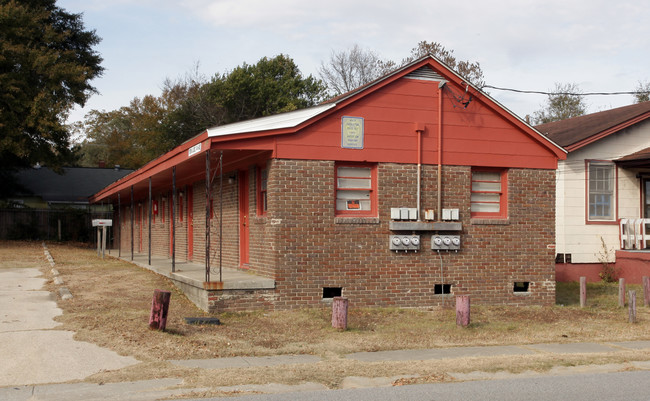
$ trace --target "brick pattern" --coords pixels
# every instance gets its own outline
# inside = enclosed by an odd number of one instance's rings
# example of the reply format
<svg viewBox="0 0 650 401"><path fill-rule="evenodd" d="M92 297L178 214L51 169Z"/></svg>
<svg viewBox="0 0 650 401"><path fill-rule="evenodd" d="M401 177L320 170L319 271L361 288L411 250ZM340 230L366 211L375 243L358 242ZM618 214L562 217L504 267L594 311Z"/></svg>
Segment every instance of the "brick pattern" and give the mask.
<svg viewBox="0 0 650 401"><path fill-rule="evenodd" d="M439 253L430 250L431 232L421 232L421 251L417 253L390 252L388 244L391 207L416 207L417 165L382 163L378 165L378 216L374 218L336 217L334 209L334 161L326 161L274 159L268 162L268 213L264 216L256 216L256 167L249 168L250 250L250 271L276 280L276 290L247 291L214 291L207 293L211 310L285 309L323 305L323 287L342 287L342 293L355 306L430 307L454 303L453 295L470 295L474 304L551 305L555 299L554 250L546 246L554 243L555 174L553 170L512 169L508 170L508 220L470 219L471 168L466 166L443 166L442 208L459 208L463 227L461 251ZM239 241L238 183L224 183L223 242L224 266L235 267L239 266ZM205 182L200 181L189 187L194 191L194 262L205 262ZM437 166L422 166L422 209L435 209L437 201ZM159 215L152 227L153 255L169 255L169 218L162 222ZM218 261L218 189L213 187L215 217L211 221L211 265L216 268ZM182 221L177 224L177 261L186 255L188 217L186 204ZM127 204L122 209L122 250L130 248L130 210ZM452 295L434 294L435 284L452 284ZM529 292L514 294L513 287L516 281L530 282ZM143 230L143 252L147 251L147 220L145 215ZM135 250L138 251L139 227L136 213Z"/></svg>
<svg viewBox="0 0 650 401"><path fill-rule="evenodd" d="M335 219L333 207L333 162L278 160L274 163L275 179L270 183L269 196L273 202L271 215L280 223L275 226L278 231L276 252L278 259L276 278L278 296L276 309L322 304L322 287L343 287L343 294L358 306L393 306L420 307L441 305L444 301L453 302L452 297L434 294L435 284L452 284L452 295L470 295L476 303L521 305L528 304L552 304L554 300L554 253L546 245L554 243L554 171L511 169L508 173L509 197L509 219L501 224L487 224L495 221L471 221L469 207L471 168L452 166L443 168L443 208L459 208L463 227L461 252L435 252L430 250L431 233L423 233L421 253L395 253L388 250L390 207L416 206L416 165L379 164L379 224L360 224L359 219ZM425 166L422 175L422 208L436 208L437 167ZM530 291L524 294L513 292L514 281L530 281ZM292 213L297 202L304 208L300 213Z"/></svg>

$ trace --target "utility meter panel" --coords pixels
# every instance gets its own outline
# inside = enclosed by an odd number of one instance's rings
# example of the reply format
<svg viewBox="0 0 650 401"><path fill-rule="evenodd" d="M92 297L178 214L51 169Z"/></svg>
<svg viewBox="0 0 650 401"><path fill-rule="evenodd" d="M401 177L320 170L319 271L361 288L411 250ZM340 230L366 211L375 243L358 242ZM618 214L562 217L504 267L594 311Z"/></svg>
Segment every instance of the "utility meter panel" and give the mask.
<svg viewBox="0 0 650 401"><path fill-rule="evenodd" d="M431 239L431 249L434 250L460 250L461 240L459 235L433 235Z"/></svg>
<svg viewBox="0 0 650 401"><path fill-rule="evenodd" d="M399 251L416 251L420 250L420 235L390 235L390 250Z"/></svg>

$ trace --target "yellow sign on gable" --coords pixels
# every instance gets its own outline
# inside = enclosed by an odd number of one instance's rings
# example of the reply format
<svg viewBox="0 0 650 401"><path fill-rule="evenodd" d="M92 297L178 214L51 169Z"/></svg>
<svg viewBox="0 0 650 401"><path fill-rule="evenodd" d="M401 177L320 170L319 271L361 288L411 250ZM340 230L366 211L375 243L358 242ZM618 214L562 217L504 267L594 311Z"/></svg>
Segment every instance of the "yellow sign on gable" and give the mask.
<svg viewBox="0 0 650 401"><path fill-rule="evenodd" d="M342 148L353 149L363 149L364 145L364 119L361 117L356 117L342 116L342 137L341 144Z"/></svg>

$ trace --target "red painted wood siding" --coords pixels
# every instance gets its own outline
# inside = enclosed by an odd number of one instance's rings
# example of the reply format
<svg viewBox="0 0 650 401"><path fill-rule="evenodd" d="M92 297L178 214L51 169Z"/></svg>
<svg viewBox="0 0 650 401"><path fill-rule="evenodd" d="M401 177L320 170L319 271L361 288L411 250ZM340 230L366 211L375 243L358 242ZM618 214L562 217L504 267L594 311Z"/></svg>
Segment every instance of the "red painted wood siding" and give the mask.
<svg viewBox="0 0 650 401"><path fill-rule="evenodd" d="M358 100L294 134L271 136L218 144L217 147L275 150L275 157L286 159L416 163L417 136L414 123L420 123L426 126L422 136L423 164L436 164L438 157L438 82L402 78ZM505 118L487 105L487 101L475 97L466 109L451 96L443 92L442 110L443 164L495 167L556 169L556 155L540 143L538 138ZM341 148L341 116L364 117L364 150L357 150ZM454 94L463 94L465 89L448 83Z"/></svg>

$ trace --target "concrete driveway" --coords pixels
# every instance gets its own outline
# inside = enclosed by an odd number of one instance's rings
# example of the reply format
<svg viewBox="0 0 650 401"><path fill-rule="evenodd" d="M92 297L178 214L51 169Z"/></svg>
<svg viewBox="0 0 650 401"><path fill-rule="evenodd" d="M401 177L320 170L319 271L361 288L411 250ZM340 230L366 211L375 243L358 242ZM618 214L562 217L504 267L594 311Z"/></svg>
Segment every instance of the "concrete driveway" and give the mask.
<svg viewBox="0 0 650 401"><path fill-rule="evenodd" d="M0 387L8 386L64 382L83 379L101 371L119 369L139 362L134 358L120 356L114 352L89 343L73 340L74 332L57 330L58 323L52 320L63 312L56 305L56 297L49 292L41 290L47 281L37 268L16 268L14 269L0 269Z"/></svg>

